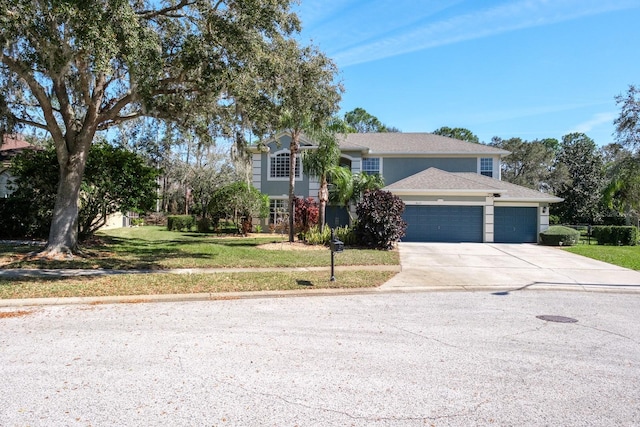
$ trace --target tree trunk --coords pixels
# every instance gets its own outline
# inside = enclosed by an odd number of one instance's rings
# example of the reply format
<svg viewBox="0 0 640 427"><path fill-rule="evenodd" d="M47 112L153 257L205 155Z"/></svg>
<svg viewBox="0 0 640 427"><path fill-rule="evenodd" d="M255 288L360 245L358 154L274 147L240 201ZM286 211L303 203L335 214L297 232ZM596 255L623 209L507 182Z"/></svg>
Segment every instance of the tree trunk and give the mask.
<svg viewBox="0 0 640 427"><path fill-rule="evenodd" d="M91 136L85 136L85 140L81 142L78 138L73 145L76 149L61 159L59 154L60 173L57 192L48 242L42 254L49 257L69 256L78 251L78 205L80 189L89 149L92 140Z"/></svg>
<svg viewBox="0 0 640 427"><path fill-rule="evenodd" d="M318 195L319 199L319 217L320 231L323 232L325 225L326 219L325 221L326 208L328 201L329 196L328 189L328 185L326 177L322 177Z"/></svg>
<svg viewBox="0 0 640 427"><path fill-rule="evenodd" d="M289 218L289 242L294 242L294 229L295 217L294 219L295 209L295 177L296 156L299 149L299 134L292 132L290 147L290 157L289 180L289 204L288 208Z"/></svg>

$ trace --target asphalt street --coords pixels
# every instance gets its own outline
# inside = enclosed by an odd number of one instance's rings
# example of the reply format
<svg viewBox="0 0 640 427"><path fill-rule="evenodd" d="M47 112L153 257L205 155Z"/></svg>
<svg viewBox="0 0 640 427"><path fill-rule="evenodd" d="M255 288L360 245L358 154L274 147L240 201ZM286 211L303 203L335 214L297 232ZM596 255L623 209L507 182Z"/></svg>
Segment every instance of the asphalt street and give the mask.
<svg viewBox="0 0 640 427"><path fill-rule="evenodd" d="M512 292L427 292L183 302L0 308L0 426L316 426L529 425L533 426L640 425L640 295L528 290ZM578 320L573 323L558 323L539 319L545 314Z"/></svg>

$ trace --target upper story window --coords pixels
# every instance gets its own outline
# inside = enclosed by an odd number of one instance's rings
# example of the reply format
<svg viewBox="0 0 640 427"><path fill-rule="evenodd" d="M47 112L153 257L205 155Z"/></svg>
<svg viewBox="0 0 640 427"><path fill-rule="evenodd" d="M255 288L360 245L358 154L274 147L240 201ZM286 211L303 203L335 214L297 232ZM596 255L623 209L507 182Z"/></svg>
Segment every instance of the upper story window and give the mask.
<svg viewBox="0 0 640 427"><path fill-rule="evenodd" d="M380 158L362 158L362 166L361 171L369 175L381 175L380 164Z"/></svg>
<svg viewBox="0 0 640 427"><path fill-rule="evenodd" d="M492 177L493 177L493 158L481 158L480 161L480 174L485 176Z"/></svg>
<svg viewBox="0 0 640 427"><path fill-rule="evenodd" d="M270 162L269 169L269 179L285 179L289 178L290 160L290 155L288 151L286 152L277 153L269 157ZM301 178L300 158L298 155L296 159L295 170L295 174L297 180Z"/></svg>

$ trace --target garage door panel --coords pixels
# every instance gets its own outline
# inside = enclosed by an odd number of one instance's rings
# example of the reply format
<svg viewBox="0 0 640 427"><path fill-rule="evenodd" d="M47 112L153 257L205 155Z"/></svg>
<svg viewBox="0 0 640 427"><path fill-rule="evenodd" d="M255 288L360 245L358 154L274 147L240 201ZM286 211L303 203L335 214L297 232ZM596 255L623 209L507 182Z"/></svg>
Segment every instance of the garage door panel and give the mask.
<svg viewBox="0 0 640 427"><path fill-rule="evenodd" d="M407 234L402 241L451 242L483 242L483 208L479 206L407 206L403 216L407 226Z"/></svg>
<svg viewBox="0 0 640 427"><path fill-rule="evenodd" d="M538 241L538 207L495 207L494 214L494 241L497 243L534 243Z"/></svg>

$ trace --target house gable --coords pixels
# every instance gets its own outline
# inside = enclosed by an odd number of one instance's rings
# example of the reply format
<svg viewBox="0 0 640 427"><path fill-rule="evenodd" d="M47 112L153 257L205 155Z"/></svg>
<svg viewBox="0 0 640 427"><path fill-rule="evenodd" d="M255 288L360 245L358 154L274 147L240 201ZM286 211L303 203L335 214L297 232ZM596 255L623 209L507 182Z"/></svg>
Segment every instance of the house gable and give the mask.
<svg viewBox="0 0 640 427"><path fill-rule="evenodd" d="M261 193L280 198L288 196L289 186L288 168L289 162L288 158L291 140L291 136L286 133L281 133L257 147L251 147L252 161L252 183ZM308 197L314 190L314 179L305 174L300 153L297 157L297 169L300 173L296 178L295 191L298 196ZM315 146L304 136L301 141L301 151Z"/></svg>

